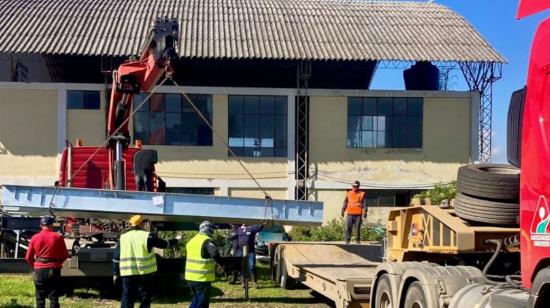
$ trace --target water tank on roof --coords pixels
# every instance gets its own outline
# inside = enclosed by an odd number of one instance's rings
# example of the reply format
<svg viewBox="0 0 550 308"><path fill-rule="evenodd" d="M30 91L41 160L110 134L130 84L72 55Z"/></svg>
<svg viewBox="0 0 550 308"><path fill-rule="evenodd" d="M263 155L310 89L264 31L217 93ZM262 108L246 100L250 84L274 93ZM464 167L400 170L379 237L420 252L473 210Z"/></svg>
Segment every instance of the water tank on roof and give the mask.
<svg viewBox="0 0 550 308"><path fill-rule="evenodd" d="M421 62L417 62L408 69L404 70L404 73L403 73L405 85L406 90L427 90L436 91L440 89L439 84L439 69L434 65L431 62L423 61Z"/></svg>

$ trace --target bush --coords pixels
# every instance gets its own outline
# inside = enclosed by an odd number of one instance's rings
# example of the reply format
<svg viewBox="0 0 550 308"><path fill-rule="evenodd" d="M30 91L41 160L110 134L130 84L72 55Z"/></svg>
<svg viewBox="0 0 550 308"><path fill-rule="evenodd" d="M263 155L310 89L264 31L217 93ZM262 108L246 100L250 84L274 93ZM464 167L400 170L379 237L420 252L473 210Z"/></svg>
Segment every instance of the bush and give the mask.
<svg viewBox="0 0 550 308"><path fill-rule="evenodd" d="M414 196L424 200L424 198L430 198L431 204L435 205L439 205L444 200L448 200L450 203L450 200L455 198L456 194L456 180L448 184L444 184L440 183L435 185L433 189L426 191L421 192Z"/></svg>
<svg viewBox="0 0 550 308"><path fill-rule="evenodd" d="M340 219L334 219L322 226L318 227L294 227L289 234L293 241L343 241L344 237L345 227L343 219L339 218ZM380 227L366 227L362 226L361 231L361 236L362 240L373 241L379 241L383 239L385 235L385 230Z"/></svg>

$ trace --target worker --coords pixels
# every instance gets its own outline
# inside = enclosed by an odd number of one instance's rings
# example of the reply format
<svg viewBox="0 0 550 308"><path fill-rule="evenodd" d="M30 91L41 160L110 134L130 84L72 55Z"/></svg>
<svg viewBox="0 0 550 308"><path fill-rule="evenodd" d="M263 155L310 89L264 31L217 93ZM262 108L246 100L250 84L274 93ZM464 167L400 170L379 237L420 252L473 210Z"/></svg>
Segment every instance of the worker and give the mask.
<svg viewBox="0 0 550 308"><path fill-rule="evenodd" d="M203 221L199 227L199 231L186 245L186 253L187 251L185 270L185 276L193 297L189 308L204 308L209 307L211 282L215 281L215 263L222 264L219 251L212 239L214 227L209 221Z"/></svg>
<svg viewBox="0 0 550 308"><path fill-rule="evenodd" d="M231 228L232 230L229 239L231 246L231 253L230 251L231 256L238 257L239 244L239 240L237 235L237 231L240 226L236 224L231 224ZM233 284L237 283L237 281L239 273L238 271L234 271L231 273L231 277L229 283Z"/></svg>
<svg viewBox="0 0 550 308"><path fill-rule="evenodd" d="M155 254L152 248L159 248L163 249L176 246L181 237L181 235L167 241L160 238L155 234L144 230L144 219L139 215L133 215L129 221L131 228L121 235L113 256L113 281L116 285L119 275L122 279L122 291L121 308L132 308L139 296L140 306L142 308L150 307L152 295L152 276L157 270L157 266Z"/></svg>
<svg viewBox="0 0 550 308"><path fill-rule="evenodd" d="M255 242L256 234L264 229L265 221L263 224L255 225L248 225L245 223L240 226L230 237L230 239L238 238L237 256L242 257L244 253L244 246L248 247L247 263L248 267L248 273L252 279L255 288L258 288L257 278L255 264L256 266L255 249ZM242 282L244 287L244 275L247 273L242 273Z"/></svg>
<svg viewBox="0 0 550 308"><path fill-rule="evenodd" d="M61 287L61 271L62 265L68 257L67 249L63 237L52 229L55 221L54 217L50 216L45 216L40 219L41 231L32 237L28 246L25 258L29 265L34 269L33 276L36 294L36 306L39 308L45 307L46 303L46 296L50 301L50 307L55 308L60 307L59 302L59 295Z"/></svg>
<svg viewBox="0 0 550 308"><path fill-rule="evenodd" d="M357 245L360 243L360 229L362 222L362 218L366 218L367 212L365 193L359 189L360 187L360 182L356 180L352 185L352 189L348 191L344 200L343 205L341 212L342 218L346 213L345 228L345 238L346 244L350 243L352 230L355 229L356 236L355 237Z"/></svg>

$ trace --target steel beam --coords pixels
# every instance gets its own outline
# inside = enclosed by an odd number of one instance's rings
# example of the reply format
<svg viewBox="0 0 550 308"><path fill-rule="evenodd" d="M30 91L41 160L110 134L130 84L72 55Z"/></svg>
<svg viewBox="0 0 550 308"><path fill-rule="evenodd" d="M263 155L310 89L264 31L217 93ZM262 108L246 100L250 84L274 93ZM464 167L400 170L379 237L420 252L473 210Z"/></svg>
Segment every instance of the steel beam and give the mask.
<svg viewBox="0 0 550 308"><path fill-rule="evenodd" d="M21 213L30 216L39 216L47 214L51 209L57 216L71 216L85 218L127 218L132 214L140 214L154 221L197 222L207 219L217 223L257 223L265 219L288 225L320 225L323 220L323 203L310 201L272 200L201 195L102 190L92 189L64 188L12 185L4 185L2 189L2 196L1 203L5 212Z"/></svg>

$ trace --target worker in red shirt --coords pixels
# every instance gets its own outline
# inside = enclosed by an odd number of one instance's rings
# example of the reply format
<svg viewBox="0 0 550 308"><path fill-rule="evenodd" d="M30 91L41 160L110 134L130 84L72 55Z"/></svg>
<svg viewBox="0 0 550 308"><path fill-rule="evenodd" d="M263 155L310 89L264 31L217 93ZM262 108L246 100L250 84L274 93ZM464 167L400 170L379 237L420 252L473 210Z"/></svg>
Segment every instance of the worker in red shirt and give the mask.
<svg viewBox="0 0 550 308"><path fill-rule="evenodd" d="M366 218L367 212L365 193L359 189L360 185L360 182L356 180L352 185L352 189L348 191L344 200L343 205L341 212L342 217L346 216L345 227L345 240L348 245L351 239L352 230L355 229L356 235L356 243L359 244L360 242L360 229L362 222L362 218Z"/></svg>
<svg viewBox="0 0 550 308"><path fill-rule="evenodd" d="M36 292L36 307L43 308L46 304L46 296L50 301L50 308L55 308L60 307L59 300L61 273L62 264L68 257L68 252L63 237L52 229L55 221L54 217L50 216L43 216L40 223L42 230L31 238L26 255L26 260L34 270L33 276Z"/></svg>

